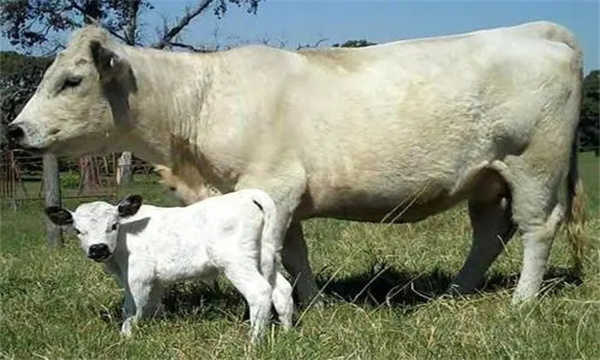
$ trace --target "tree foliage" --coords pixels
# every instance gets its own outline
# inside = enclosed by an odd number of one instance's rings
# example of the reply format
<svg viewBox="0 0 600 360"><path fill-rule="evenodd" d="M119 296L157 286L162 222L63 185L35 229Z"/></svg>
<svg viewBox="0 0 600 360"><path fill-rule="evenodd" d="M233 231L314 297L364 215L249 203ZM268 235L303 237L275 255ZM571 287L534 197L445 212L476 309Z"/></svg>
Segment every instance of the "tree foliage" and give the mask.
<svg viewBox="0 0 600 360"><path fill-rule="evenodd" d="M131 45L139 44L146 45L153 45L148 39L141 39L138 18L139 13L155 9L148 0L5 0L0 5L0 19L2 26L2 35L9 39L10 43L22 51L29 52L34 46L47 45L55 40L53 35L65 31L70 31L91 22L97 22L118 38ZM199 0L193 8L186 8L180 18L171 25L165 24L158 41L154 44L161 48L169 46L169 41L174 39L180 32L195 17L211 9L216 16L221 17L227 12L229 4L245 8L250 13L255 14L261 0Z"/></svg>
<svg viewBox="0 0 600 360"><path fill-rule="evenodd" d="M374 45L376 45L376 43L370 42L364 39L360 39L356 40L349 40L341 44L337 43L332 45L334 47L338 47L355 48L364 47Z"/></svg>
<svg viewBox="0 0 600 360"><path fill-rule="evenodd" d="M600 70L593 70L585 77L583 85L583 94L581 107L580 130L580 145L584 148L597 148L600 146L599 142L600 114Z"/></svg>

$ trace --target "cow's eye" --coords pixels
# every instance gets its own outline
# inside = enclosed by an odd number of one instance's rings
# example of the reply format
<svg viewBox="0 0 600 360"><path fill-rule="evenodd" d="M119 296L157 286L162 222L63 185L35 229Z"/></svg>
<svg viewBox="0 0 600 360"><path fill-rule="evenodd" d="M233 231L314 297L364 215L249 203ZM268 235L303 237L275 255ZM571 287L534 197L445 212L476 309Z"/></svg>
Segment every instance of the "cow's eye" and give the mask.
<svg viewBox="0 0 600 360"><path fill-rule="evenodd" d="M81 234L81 231L76 228L74 228L74 232L75 231L77 235Z"/></svg>
<svg viewBox="0 0 600 360"><path fill-rule="evenodd" d="M115 231L116 229L117 231L118 226L118 225L119 224L115 223L111 226L111 230Z"/></svg>
<svg viewBox="0 0 600 360"><path fill-rule="evenodd" d="M66 78L64 82L62 88L61 86L61 91L67 88L72 88L77 86L81 83L82 79L82 77L77 77L73 76L75 77L70 77Z"/></svg>

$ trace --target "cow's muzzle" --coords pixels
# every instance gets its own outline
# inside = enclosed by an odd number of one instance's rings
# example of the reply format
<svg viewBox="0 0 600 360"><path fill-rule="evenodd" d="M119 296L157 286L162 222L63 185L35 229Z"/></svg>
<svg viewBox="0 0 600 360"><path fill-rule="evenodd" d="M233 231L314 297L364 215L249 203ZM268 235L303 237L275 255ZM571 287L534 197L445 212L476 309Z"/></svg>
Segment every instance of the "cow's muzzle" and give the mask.
<svg viewBox="0 0 600 360"><path fill-rule="evenodd" d="M111 254L109 249L107 245L105 244L93 244L95 245L91 245L88 251L88 257L93 260L99 262L107 259Z"/></svg>
<svg viewBox="0 0 600 360"><path fill-rule="evenodd" d="M25 136L25 132L21 126L17 124L10 124L7 130L7 134L10 140L14 141L15 143L19 143Z"/></svg>

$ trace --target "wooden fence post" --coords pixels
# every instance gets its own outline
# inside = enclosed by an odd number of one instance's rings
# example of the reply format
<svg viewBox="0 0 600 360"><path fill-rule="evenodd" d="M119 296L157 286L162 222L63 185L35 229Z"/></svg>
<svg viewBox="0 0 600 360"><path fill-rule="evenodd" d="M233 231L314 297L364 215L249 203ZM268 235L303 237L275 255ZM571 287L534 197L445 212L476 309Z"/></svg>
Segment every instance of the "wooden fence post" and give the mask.
<svg viewBox="0 0 600 360"><path fill-rule="evenodd" d="M116 176L116 181L117 185L125 185L129 184L133 181L132 160L132 152L123 152L118 159L118 164Z"/></svg>
<svg viewBox="0 0 600 360"><path fill-rule="evenodd" d="M55 155L47 153L43 157L43 182L45 201L45 206L61 206L61 199L60 178L58 166L58 161ZM46 237L48 246L52 248L62 247L63 243L62 234L62 229L54 224L45 217L46 225Z"/></svg>

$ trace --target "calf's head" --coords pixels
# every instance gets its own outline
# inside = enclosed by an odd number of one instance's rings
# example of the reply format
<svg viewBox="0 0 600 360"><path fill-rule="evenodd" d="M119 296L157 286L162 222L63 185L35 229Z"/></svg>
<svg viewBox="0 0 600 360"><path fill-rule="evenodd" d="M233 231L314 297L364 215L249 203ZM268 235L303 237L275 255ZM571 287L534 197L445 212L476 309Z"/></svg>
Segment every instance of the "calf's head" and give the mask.
<svg viewBox="0 0 600 360"><path fill-rule="evenodd" d="M58 207L47 207L45 210L47 216L54 224L71 228L75 230L80 241L81 247L89 258L99 262L107 260L114 254L117 244L119 230L122 220L127 218L137 213L142 203L142 197L138 195L133 195L125 198L116 206L103 202L93 202L80 205L74 212Z"/></svg>
<svg viewBox="0 0 600 360"><path fill-rule="evenodd" d="M36 91L13 122L8 126L8 136L22 147L37 150L76 155L88 153L98 153L117 150L115 140L118 136L116 123L119 117L119 109L109 97L127 98L122 95L130 89L133 76L128 62L119 53L119 45L110 39L107 33L99 27L89 26L74 34L67 48L58 54L52 64L46 71Z"/></svg>

